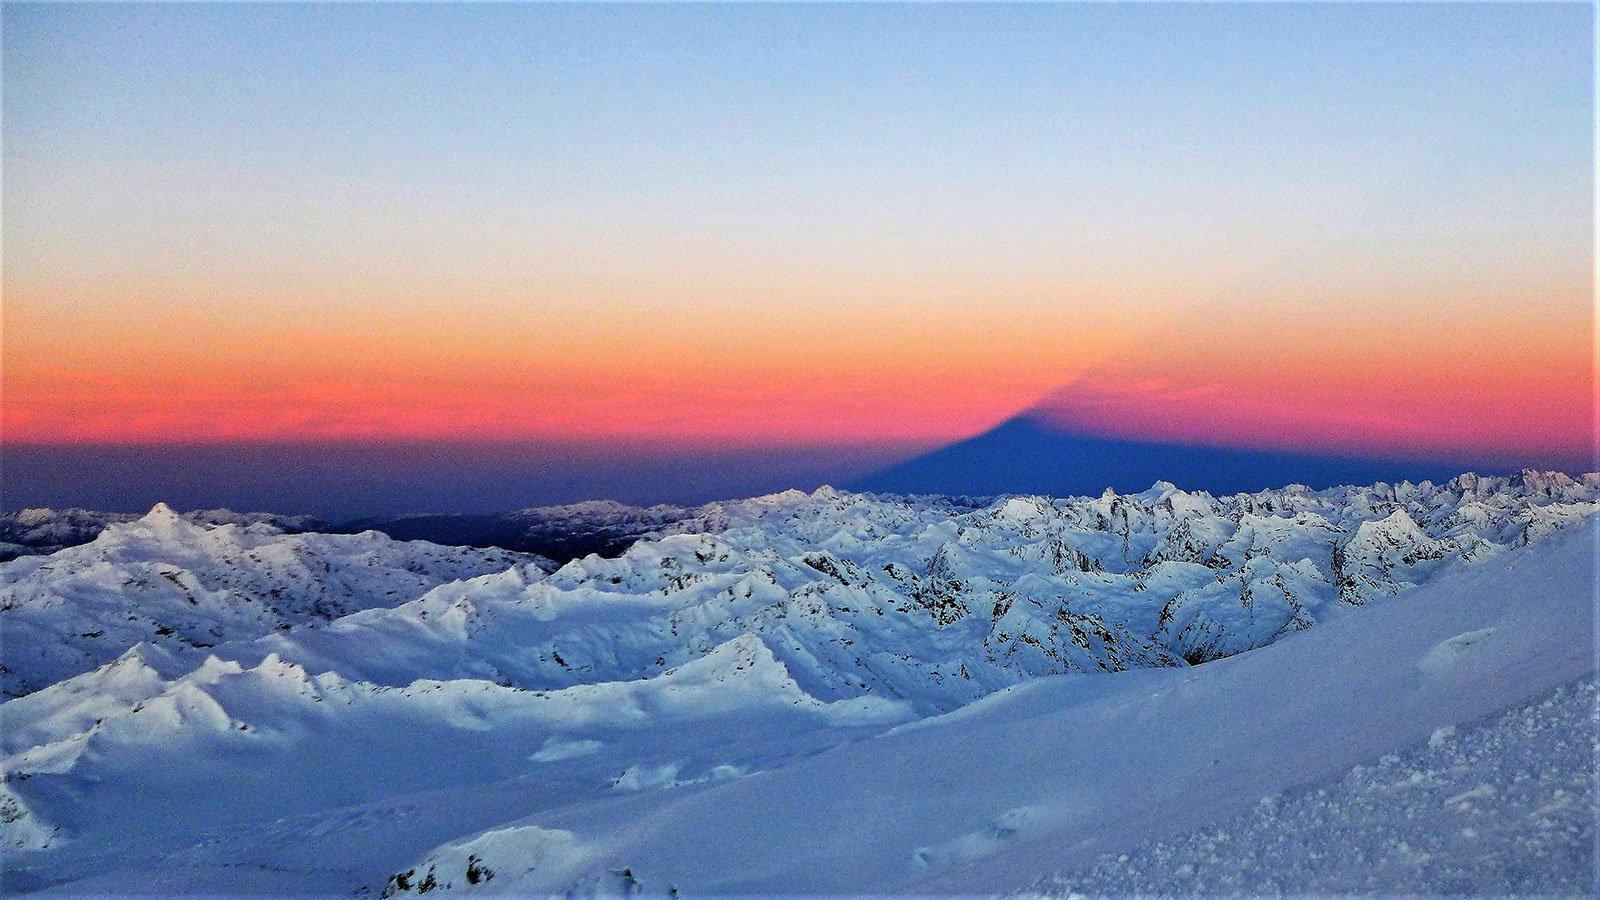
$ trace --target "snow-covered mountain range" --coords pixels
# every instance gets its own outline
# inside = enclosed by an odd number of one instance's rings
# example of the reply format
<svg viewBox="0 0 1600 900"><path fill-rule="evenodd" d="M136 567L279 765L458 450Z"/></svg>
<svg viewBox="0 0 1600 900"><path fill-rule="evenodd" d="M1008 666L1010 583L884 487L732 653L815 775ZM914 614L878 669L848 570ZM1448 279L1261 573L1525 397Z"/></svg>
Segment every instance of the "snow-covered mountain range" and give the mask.
<svg viewBox="0 0 1600 900"><path fill-rule="evenodd" d="M516 553L395 541L375 532L352 535L289 533L265 520L239 516L226 524L208 524L159 504L141 519L109 522L93 540L46 555L28 555L0 564L0 630L5 640L0 670L0 695L19 696L108 662L136 643L196 652L223 643L332 620L358 610L398 604L439 585L518 564L551 567L546 559Z"/></svg>
<svg viewBox="0 0 1600 900"><path fill-rule="evenodd" d="M1294 488L1218 499L1160 484L1141 494L1077 499L1009 498L975 510L936 498L893 499L819 489L705 506L613 559L577 559L550 575L524 569L444 587L396 608L348 618L325 630L269 637L256 650L389 685L427 678L479 677L536 690L651 676L742 635L758 634L799 684L818 697L836 699L868 693L912 703L922 712L944 711L1001 687L1041 675L1196 663L1242 651L1414 585L1451 560L1483 558L1535 539L1597 508L1600 484L1532 473L1507 479L1462 478L1441 486L1390 485L1313 491ZM401 643L404 652L370 653L373 644Z"/></svg>
<svg viewBox="0 0 1600 900"><path fill-rule="evenodd" d="M534 553L562 561L594 553L614 556L639 537L693 514L693 508L664 504L645 508L602 499L554 506L533 507L491 514L417 514L362 519L335 524L311 516L236 512L225 508L181 513L181 518L199 524L268 524L288 533L315 532L347 534L374 530L399 540L423 540L439 544L495 548ZM111 525L136 521L140 514L70 509L32 508L0 513L0 562L23 555L46 553L89 542Z"/></svg>
<svg viewBox="0 0 1600 900"><path fill-rule="evenodd" d="M135 521L141 516L137 514L95 511L74 508L66 509L30 508L0 513L0 562L24 555L46 553L89 542L111 525ZM181 518L200 524L267 524L287 533L331 530L326 523L312 516L289 516L266 513L239 513L225 508L184 513Z"/></svg>
<svg viewBox="0 0 1600 900"><path fill-rule="evenodd" d="M528 554L396 540L381 534L292 534L271 523L204 524L159 506L141 519L111 523L90 543L0 564L0 628L9 701L0 705L6 780L0 803L9 890L408 893L437 889L547 894L1008 890L1124 843L1190 824L1428 737L1430 731L1520 704L1592 673L1593 512L1600 510L1600 475L1524 474L1216 496L1159 483L1141 494L972 500L816 491L643 512L654 529L613 558L591 555L559 565ZM644 521L635 511L594 506L597 521ZM1112 803L1140 777L1151 800ZM1085 846L1061 842L1096 827Z"/></svg>

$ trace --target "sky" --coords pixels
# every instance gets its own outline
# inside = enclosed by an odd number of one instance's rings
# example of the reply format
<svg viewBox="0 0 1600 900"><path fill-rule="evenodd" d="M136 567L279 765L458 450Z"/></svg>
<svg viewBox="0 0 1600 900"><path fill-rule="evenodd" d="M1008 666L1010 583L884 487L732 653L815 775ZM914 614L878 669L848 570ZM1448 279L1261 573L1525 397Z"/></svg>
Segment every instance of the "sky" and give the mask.
<svg viewBox="0 0 1600 900"><path fill-rule="evenodd" d="M1027 411L1080 431L1185 442L1511 461L1588 460L1593 440L1594 25L1588 4L552 5L6 4L3 13L4 442L15 448L308 442L526 442L737 451L870 447L903 454L960 440Z"/></svg>

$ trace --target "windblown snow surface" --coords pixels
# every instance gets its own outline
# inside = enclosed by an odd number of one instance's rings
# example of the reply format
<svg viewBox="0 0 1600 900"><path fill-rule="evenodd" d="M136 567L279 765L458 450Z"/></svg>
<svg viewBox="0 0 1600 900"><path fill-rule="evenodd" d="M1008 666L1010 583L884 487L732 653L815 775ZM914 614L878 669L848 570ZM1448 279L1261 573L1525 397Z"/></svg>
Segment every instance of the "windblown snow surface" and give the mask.
<svg viewBox="0 0 1600 900"><path fill-rule="evenodd" d="M964 501L799 491L700 507L611 559L589 556L549 573L546 561L367 536L287 535L265 526L174 524L167 511L110 527L93 543L2 567L7 674L54 681L0 705L0 821L6 893L399 896L437 892L556 896L1400 893L1590 895L1593 890L1593 630L1599 476L1523 475L1214 497L1160 484L1140 495ZM214 606L215 640L148 638L195 604L162 581ZM275 616L247 616L241 595L274 606Z"/></svg>

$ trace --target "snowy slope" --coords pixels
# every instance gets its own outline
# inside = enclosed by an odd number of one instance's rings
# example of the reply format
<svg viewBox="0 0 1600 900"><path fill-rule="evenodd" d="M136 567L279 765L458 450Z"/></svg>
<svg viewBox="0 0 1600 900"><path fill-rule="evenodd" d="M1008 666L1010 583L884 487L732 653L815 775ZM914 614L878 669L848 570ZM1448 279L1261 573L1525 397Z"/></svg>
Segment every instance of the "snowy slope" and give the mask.
<svg viewBox="0 0 1600 900"><path fill-rule="evenodd" d="M1027 887L1045 859L1057 866L1180 826L1211 822L1275 794L1427 741L1441 728L1469 723L1592 675L1594 546L1599 533L1592 522L1540 547L1447 575L1413 593L1260 650L1198 668L1041 679L941 716L765 774L681 792L647 811L613 799L552 810L432 852L411 868L470 891L460 862L465 849L498 875L482 888L532 894L564 891L576 882L615 889L618 870L657 893L676 888L683 894L992 891ZM551 848L550 834L567 835Z"/></svg>
<svg viewBox="0 0 1600 900"><path fill-rule="evenodd" d="M1005 498L986 504L817 491L706 505L611 560L589 556L548 574L536 561L364 536L285 535L261 526L201 528L160 511L9 574L6 590L26 585L28 614L52 627L127 614L178 617L206 603L225 634L208 648L142 627L108 629L89 645L105 662L0 706L0 828L7 891L375 895L439 890L522 894L976 892L1053 888L1042 876L1085 872L1103 857L1193 839L1191 829L1249 814L1261 797L1299 790L1533 699L1591 676L1597 477L1524 476L1213 497L1162 484L1135 496ZM298 627L226 614L268 603L217 600L275 588L295 599L270 602ZM219 580L187 597L161 586L166 568ZM398 605L372 602L374 585L433 578ZM355 611L326 621L330 603Z"/></svg>
<svg viewBox="0 0 1600 900"><path fill-rule="evenodd" d="M111 523L92 541L44 556L25 556L0 565L0 629L5 637L0 692L15 697L110 661L141 640L175 650L196 649L330 619L364 608L396 605L443 583L539 560L510 552L396 542L374 532L356 535L288 534L268 523L205 525L159 504L141 519Z"/></svg>
<svg viewBox="0 0 1600 900"><path fill-rule="evenodd" d="M1098 858L1092 865L1052 874L1038 885L1040 896L1268 896L1286 891L1327 896L1357 894L1421 895L1584 896L1594 892L1595 782L1595 735L1600 725L1593 679L1577 682L1478 727L1438 729L1425 745L1354 767L1336 781L1260 800L1252 809L1230 820Z"/></svg>
<svg viewBox="0 0 1600 900"><path fill-rule="evenodd" d="M113 664L0 706L6 770L28 805L26 815L0 830L7 848L53 850L19 862L9 877L25 885L35 880L35 860L47 870L83 872L115 859L145 867L179 852L233 852L241 839L256 853L266 825L296 818L307 830L269 831L279 851L310 854L314 888L337 889L314 879L330 869L319 843L349 854L349 831L373 818L402 829L401 848L480 827L527 808L612 796L656 795L659 790L736 778L910 718L906 706L872 698L824 703L801 692L759 640L732 640L691 663L646 681L585 685L554 692L531 692L478 681L420 682L396 690L307 671L272 657L250 668L212 658L195 670L167 678L161 652L138 646ZM370 878L383 849L336 872L344 879ZM210 875L188 885L213 885ZM140 827L129 832L133 809Z"/></svg>

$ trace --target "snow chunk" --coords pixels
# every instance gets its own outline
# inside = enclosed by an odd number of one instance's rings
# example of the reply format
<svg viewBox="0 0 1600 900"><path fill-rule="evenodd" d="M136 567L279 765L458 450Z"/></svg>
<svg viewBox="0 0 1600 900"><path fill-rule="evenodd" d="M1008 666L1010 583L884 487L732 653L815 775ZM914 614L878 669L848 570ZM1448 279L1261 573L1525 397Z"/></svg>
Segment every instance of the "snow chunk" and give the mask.
<svg viewBox="0 0 1600 900"><path fill-rule="evenodd" d="M594 854L570 831L527 825L492 830L467 840L442 846L416 865L391 877L381 896L423 894L438 889L469 890L475 886L497 893L524 893L524 886L555 886L571 880Z"/></svg>
<svg viewBox="0 0 1600 900"><path fill-rule="evenodd" d="M1492 627L1465 632L1440 642L1430 649L1417 665L1418 670L1431 675L1443 675L1455 669L1473 650L1474 646L1495 633L1496 629Z"/></svg>
<svg viewBox="0 0 1600 900"><path fill-rule="evenodd" d="M529 761L545 763L570 759L590 754L600 749L604 745L601 741L589 739L569 739L558 736L552 736L545 741L540 750L528 756Z"/></svg>

